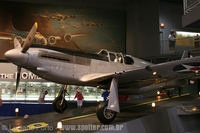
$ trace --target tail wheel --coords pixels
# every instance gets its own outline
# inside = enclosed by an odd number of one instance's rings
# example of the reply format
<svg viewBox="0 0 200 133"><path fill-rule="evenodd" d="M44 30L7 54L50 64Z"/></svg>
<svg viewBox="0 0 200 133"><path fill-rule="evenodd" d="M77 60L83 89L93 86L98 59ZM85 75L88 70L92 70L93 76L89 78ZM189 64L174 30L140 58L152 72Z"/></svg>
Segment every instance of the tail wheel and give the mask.
<svg viewBox="0 0 200 133"><path fill-rule="evenodd" d="M99 120L101 122L105 124L108 124L112 122L115 118L117 113L114 111L107 109L108 103L108 102L101 102L98 106L96 111L97 117Z"/></svg>
<svg viewBox="0 0 200 133"><path fill-rule="evenodd" d="M55 111L59 113L63 113L67 108L67 102L68 101L64 100L61 106L62 98L63 97L56 97L53 102L52 104L54 111Z"/></svg>

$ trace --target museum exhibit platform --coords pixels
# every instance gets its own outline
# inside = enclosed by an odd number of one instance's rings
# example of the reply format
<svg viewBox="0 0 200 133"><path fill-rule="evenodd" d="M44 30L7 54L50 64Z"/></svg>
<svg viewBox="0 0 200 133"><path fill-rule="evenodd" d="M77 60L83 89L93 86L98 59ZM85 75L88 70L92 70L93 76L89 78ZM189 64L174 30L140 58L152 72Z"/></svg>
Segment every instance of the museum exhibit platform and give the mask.
<svg viewBox="0 0 200 133"><path fill-rule="evenodd" d="M13 133L5 127L5 126L0 123L0 133Z"/></svg>
<svg viewBox="0 0 200 133"><path fill-rule="evenodd" d="M15 109L18 108L18 110L19 110L17 115L19 116L23 116L27 114L28 115L32 115L45 113L52 112L54 111L52 107L52 104L50 103L42 103L44 104L36 103L23 102L21 103L3 103L3 104L0 108L0 116L16 116L16 114Z"/></svg>
<svg viewBox="0 0 200 133"><path fill-rule="evenodd" d="M120 132L127 133L158 133L162 132L163 133L200 133L200 125L199 127L200 119L200 100L199 98L194 101L184 104L180 103L180 105L164 110L161 112L155 112L146 116L130 121L123 123L122 130L120 130ZM115 133L118 131L98 131L94 133Z"/></svg>

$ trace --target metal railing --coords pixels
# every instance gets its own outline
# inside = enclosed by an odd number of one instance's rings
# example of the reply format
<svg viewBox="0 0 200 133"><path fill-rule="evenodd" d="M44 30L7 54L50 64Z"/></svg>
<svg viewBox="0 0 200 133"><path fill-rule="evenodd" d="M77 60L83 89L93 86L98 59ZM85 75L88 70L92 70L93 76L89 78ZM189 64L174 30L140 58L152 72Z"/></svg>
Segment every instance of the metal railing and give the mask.
<svg viewBox="0 0 200 133"><path fill-rule="evenodd" d="M183 0L184 12L184 14L188 13L198 6L200 5L200 0Z"/></svg>
<svg viewBox="0 0 200 133"><path fill-rule="evenodd" d="M194 40L194 38L192 37L187 37L179 39L176 42L174 50L170 50L169 45L169 41L167 40L160 40L160 54L176 53L180 53L184 51L184 50L191 51L199 51L200 49L200 45L195 45Z"/></svg>

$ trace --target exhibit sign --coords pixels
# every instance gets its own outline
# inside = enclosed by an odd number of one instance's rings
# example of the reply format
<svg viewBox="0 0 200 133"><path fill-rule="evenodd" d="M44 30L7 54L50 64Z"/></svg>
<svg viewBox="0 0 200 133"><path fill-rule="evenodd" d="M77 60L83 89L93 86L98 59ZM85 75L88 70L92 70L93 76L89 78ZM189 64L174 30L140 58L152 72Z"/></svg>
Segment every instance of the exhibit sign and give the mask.
<svg viewBox="0 0 200 133"><path fill-rule="evenodd" d="M17 66L14 65L10 63L1 63L0 76L1 81L16 81L17 75ZM20 79L21 77L21 81L31 81L43 82L47 81L39 77L31 72L27 70L22 68L21 72L22 70L20 77L21 75Z"/></svg>

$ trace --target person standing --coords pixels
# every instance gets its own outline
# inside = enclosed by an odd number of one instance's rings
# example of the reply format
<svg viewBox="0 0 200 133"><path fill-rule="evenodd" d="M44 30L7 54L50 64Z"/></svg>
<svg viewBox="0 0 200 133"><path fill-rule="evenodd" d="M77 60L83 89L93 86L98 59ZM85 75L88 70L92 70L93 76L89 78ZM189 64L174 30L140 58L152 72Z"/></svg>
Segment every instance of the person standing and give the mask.
<svg viewBox="0 0 200 133"><path fill-rule="evenodd" d="M46 94L47 96L48 92L46 89L44 92L42 92L38 100L39 103L44 103L45 101L44 102L45 96Z"/></svg>
<svg viewBox="0 0 200 133"><path fill-rule="evenodd" d="M103 96L104 101L107 101L107 97L109 96L109 93L107 89L106 92L105 90L102 94L102 98Z"/></svg>
<svg viewBox="0 0 200 133"><path fill-rule="evenodd" d="M169 44L169 48L171 52L174 52L175 45L176 41L176 35L175 37L174 32L175 31L171 30L169 35L168 38Z"/></svg>
<svg viewBox="0 0 200 133"><path fill-rule="evenodd" d="M194 39L194 44L195 50L199 50L200 42L200 38L198 34L197 34L195 38Z"/></svg>
<svg viewBox="0 0 200 133"><path fill-rule="evenodd" d="M0 96L0 106L2 106L2 100Z"/></svg>
<svg viewBox="0 0 200 133"><path fill-rule="evenodd" d="M123 94L118 94L119 99L120 103L122 101L130 100L131 99L127 96L129 95Z"/></svg>
<svg viewBox="0 0 200 133"><path fill-rule="evenodd" d="M77 89L77 92L74 98L75 100L77 97L77 108L81 108L82 106L84 97L83 96L79 89Z"/></svg>

